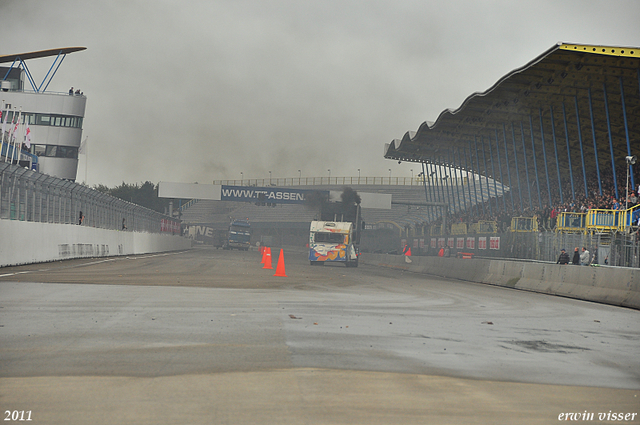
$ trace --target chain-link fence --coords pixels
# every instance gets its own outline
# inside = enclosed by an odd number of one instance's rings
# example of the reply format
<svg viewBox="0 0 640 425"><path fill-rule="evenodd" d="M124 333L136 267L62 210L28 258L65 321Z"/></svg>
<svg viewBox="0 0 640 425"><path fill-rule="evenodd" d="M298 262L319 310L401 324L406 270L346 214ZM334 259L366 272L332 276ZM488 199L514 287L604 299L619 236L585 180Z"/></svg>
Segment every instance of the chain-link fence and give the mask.
<svg viewBox="0 0 640 425"><path fill-rule="evenodd" d="M89 187L43 174L8 163L0 163L0 219L6 219L35 222L73 224L109 229L156 233L164 232L180 234L179 221L149 209L100 192Z"/></svg>
<svg viewBox="0 0 640 425"><path fill-rule="evenodd" d="M623 233L611 232L598 234L549 232L533 232L529 233L505 233L505 248L509 251L505 253L508 257L546 261L557 261L561 249L565 249L572 260L576 247L581 254L583 246L588 249L591 264L631 267L640 267L640 244L637 233Z"/></svg>

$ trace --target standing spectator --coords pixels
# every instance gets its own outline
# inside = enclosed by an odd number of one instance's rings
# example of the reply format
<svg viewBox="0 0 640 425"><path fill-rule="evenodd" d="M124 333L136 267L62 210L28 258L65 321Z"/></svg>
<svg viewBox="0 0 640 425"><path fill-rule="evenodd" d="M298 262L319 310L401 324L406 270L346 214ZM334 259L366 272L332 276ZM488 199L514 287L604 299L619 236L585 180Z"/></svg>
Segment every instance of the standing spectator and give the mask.
<svg viewBox="0 0 640 425"><path fill-rule="evenodd" d="M635 206L638 202L638 199L635 193L633 192L631 192L628 198L628 207L631 208Z"/></svg>
<svg viewBox="0 0 640 425"><path fill-rule="evenodd" d="M561 249L561 252L559 257L557 261L557 264L565 264L565 265L569 263L569 255L567 254L565 249Z"/></svg>
<svg viewBox="0 0 640 425"><path fill-rule="evenodd" d="M78 225L82 225L84 220L84 215L81 210L79 213L79 220Z"/></svg>
<svg viewBox="0 0 640 425"><path fill-rule="evenodd" d="M72 86L69 91L69 95L73 95L74 94L74 90Z"/></svg>
<svg viewBox="0 0 640 425"><path fill-rule="evenodd" d="M579 265L580 263L580 255L579 248L577 247L575 247L573 256L572 260L572 264L575 265Z"/></svg>
<svg viewBox="0 0 640 425"><path fill-rule="evenodd" d="M582 248L582 252L580 255L580 264L583 266L587 266L589 265L590 255L589 251L584 247Z"/></svg>

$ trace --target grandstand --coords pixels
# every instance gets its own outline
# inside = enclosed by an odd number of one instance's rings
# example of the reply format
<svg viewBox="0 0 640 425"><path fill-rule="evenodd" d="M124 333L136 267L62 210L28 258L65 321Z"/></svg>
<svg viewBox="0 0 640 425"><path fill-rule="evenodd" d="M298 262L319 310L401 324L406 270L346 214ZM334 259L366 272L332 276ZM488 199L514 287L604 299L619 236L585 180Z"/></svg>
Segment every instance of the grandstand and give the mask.
<svg viewBox="0 0 640 425"><path fill-rule="evenodd" d="M386 227L397 229L399 241L392 242L398 247L406 241L428 256L443 245L456 250L484 250L475 252L487 256L553 259L565 241L598 250L598 260L608 259L607 264L638 266L640 255L637 221L640 217L640 204L634 193L640 182L638 167L634 168L640 132L640 47L597 46L559 43L525 65L502 77L487 91L470 95L457 110L444 110L435 122L426 122L385 146L385 158L397 161L420 163L427 188L413 183L407 185L353 184L353 178L330 185L312 185L318 189L335 189L347 185L359 192L392 193L394 203L391 210L363 210L369 231ZM269 211L253 205L228 205L225 214L247 217L256 223L275 226L279 223L308 223L314 214L300 207L279 205ZM447 204L446 214L433 204ZM192 221L191 212L184 211L183 219ZM461 184L464 175L472 178L465 184Z"/></svg>

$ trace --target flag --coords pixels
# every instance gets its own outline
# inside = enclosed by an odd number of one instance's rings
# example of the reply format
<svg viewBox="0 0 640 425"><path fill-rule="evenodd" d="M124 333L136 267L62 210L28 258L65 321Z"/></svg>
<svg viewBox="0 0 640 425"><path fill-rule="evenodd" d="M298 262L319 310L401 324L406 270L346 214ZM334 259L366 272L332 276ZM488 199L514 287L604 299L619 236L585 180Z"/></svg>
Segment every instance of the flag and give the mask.
<svg viewBox="0 0 640 425"><path fill-rule="evenodd" d="M14 146L14 151L12 155L12 160L13 162L13 158L17 156L19 162L20 155L20 151L22 146L22 142L18 137L19 128L20 124L20 116L18 116L18 118L13 127L12 135Z"/></svg>
<svg viewBox="0 0 640 425"><path fill-rule="evenodd" d="M12 121L13 128L12 126L12 132L11 134L14 139L16 138L18 132L19 126L20 117L18 117L18 119L15 123L15 125L14 126Z"/></svg>
<svg viewBox="0 0 640 425"><path fill-rule="evenodd" d="M31 132L29 126L28 121L26 121L25 140L25 144L27 148L30 148L31 146Z"/></svg>

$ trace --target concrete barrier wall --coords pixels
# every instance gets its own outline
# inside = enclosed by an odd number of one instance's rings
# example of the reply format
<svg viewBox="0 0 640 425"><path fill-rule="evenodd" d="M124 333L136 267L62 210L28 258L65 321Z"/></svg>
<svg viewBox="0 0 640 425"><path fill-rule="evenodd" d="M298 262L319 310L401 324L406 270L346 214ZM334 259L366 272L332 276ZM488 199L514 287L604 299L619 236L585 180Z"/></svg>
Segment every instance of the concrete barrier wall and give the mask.
<svg viewBox="0 0 640 425"><path fill-rule="evenodd" d="M168 234L132 232L125 232L67 224L57 224L30 222L11 220L0 220L0 266L8 266L86 257L97 257L171 251L191 248L191 240L182 237Z"/></svg>
<svg viewBox="0 0 640 425"><path fill-rule="evenodd" d="M364 253L359 261L366 264L388 267L436 276L489 284L603 303L640 309L640 269L613 267L591 267L564 265L549 263L483 259L467 259L432 257L410 257L412 263L407 263L403 255L377 254Z"/></svg>

